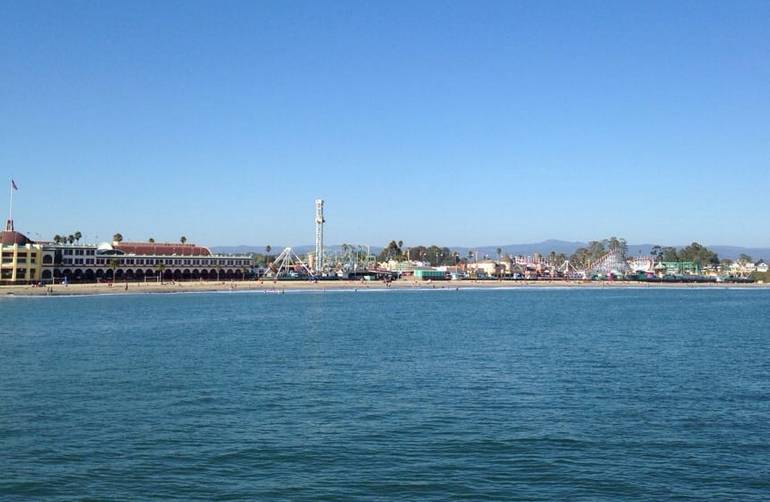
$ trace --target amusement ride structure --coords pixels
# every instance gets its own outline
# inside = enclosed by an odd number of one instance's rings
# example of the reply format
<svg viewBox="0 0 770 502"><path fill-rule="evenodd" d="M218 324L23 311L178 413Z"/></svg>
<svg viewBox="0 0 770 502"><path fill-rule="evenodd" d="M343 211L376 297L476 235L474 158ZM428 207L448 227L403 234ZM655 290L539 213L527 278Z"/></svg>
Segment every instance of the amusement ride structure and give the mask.
<svg viewBox="0 0 770 502"><path fill-rule="evenodd" d="M324 213L324 201L318 198L315 202L315 260L314 267L316 275L322 275L324 267L323 227L325 222Z"/></svg>

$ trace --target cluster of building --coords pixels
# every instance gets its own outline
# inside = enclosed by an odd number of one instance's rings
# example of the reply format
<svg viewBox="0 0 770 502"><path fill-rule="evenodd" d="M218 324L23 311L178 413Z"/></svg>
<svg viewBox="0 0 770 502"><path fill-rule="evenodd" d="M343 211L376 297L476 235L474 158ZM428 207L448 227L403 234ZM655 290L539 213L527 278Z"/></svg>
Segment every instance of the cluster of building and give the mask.
<svg viewBox="0 0 770 502"><path fill-rule="evenodd" d="M417 279L461 279L465 278L484 279L492 278L515 279L584 279L633 277L651 279L700 278L716 280L727 277L744 278L755 272L768 272L769 266L762 260L755 262L734 262L727 265L713 265L701 266L697 263L688 261L662 261L650 256L643 256L628 258L616 252L608 252L606 255L585 267L578 267L568 261L553 263L547 258L539 255L531 256L504 256L497 260L487 259L462 263L452 266L432 266L428 263L413 260L401 261L392 260L378 264L378 268L398 276L411 276Z"/></svg>
<svg viewBox="0 0 770 502"><path fill-rule="evenodd" d="M254 261L251 256L214 254L207 248L193 244L141 242L117 242L97 244L59 243L48 241L33 241L23 234L14 230L13 220L8 220L5 230L0 233L0 284L27 284L70 282L174 280L240 280L254 272Z"/></svg>

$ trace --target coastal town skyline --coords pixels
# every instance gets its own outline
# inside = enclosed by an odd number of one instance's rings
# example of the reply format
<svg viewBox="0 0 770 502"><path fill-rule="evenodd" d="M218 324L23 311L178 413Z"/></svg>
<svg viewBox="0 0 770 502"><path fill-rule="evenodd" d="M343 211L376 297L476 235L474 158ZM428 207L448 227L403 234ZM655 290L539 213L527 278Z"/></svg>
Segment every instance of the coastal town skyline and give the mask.
<svg viewBox="0 0 770 502"><path fill-rule="evenodd" d="M465 255L469 250L477 256L492 256L499 250L508 255L521 255L544 254L550 252L570 254L581 247L587 246L593 241L600 241L604 238L579 241L569 241L557 239L546 239L537 242L475 245L476 246L450 245L440 242L419 241L411 243L406 240L406 247L413 246L439 245ZM143 242L173 243L181 239L186 243L189 239L187 234L183 234L178 238L156 238L155 235L164 236L167 232L153 234L148 237L137 237L120 232L112 233L108 232L102 236L96 233L85 233L78 230L65 231L48 236L36 231L30 231L16 225L13 219L13 195L18 189L15 180L11 179L10 198L11 204L8 215L8 221L17 230L40 242L54 242L59 238L63 243L69 239L96 244L113 242L116 235L128 241ZM313 251L314 245L305 243L270 243L266 240L264 244L239 244L233 245L204 243L216 251L229 254L248 253L263 254L266 248L281 249L288 246L302 253ZM734 260L741 255L749 254L757 259L770 260L770 247L757 247L726 244L707 244L707 247L715 250L720 256ZM628 246L628 255L648 255L654 247L684 248L688 243L630 243L625 238L620 237ZM380 243L372 244L359 241L354 245L369 247L374 253L384 249L387 238ZM356 240L347 239L343 241L326 244L326 248L336 251Z"/></svg>
<svg viewBox="0 0 770 502"><path fill-rule="evenodd" d="M327 241L381 243L391 238L465 246L504 242L534 242L549 238L578 241L616 234L635 242L732 244L770 247L767 219L770 207L764 192L770 148L767 125L770 48L764 21L770 16L768 3L688 4L607 5L599 18L576 4L489 3L482 10L470 4L367 5L299 3L261 7L256 4L157 3L105 4L14 2L5 9L0 54L0 105L5 119L0 127L0 175L19 181L18 225L47 238L70 227L104 238L117 230L133 238L177 239L179 233L212 245L260 244L264 241L309 244L308 202L320 196L330 201Z"/></svg>
<svg viewBox="0 0 770 502"><path fill-rule="evenodd" d="M569 241L558 239L545 239L537 242L475 245L446 245L442 242L417 241L413 243L406 241L406 247L415 246L439 245L463 254L471 252L477 256L490 256L502 252L508 255L520 255L543 254L550 252L570 254L580 248L605 239L599 238L579 241ZM42 242L56 242L79 241L94 243L112 243L117 235L128 241L168 243L178 242L175 238L156 238L155 235L165 236L167 232L156 233L149 237L124 236L122 232L107 233L101 237L98 233L84 233L79 230L67 231L48 237L37 231L24 230L15 225L13 217L14 195L18 190L17 182L11 177L9 192L10 204L8 214L7 227L17 230L21 230L35 240ZM313 251L314 245L303 243L282 243L276 246L265 241L265 244L207 244L215 251L229 254L246 253L261 253L266 249L281 249L288 246L303 253ZM752 246L743 246L731 244L706 244L723 257L730 259L749 254L761 260L770 260L770 247ZM630 243L623 237L619 237L628 247L628 255L648 255L654 247L682 248L689 244L681 243L661 243L652 241L647 243ZM355 240L349 239L321 246L334 250L351 245ZM377 252L385 247L386 238L382 244L378 243L374 244L357 241L357 246L363 246ZM187 234L183 234L179 237L183 243L189 240Z"/></svg>
<svg viewBox="0 0 770 502"><path fill-rule="evenodd" d="M58 238L65 244L67 240L93 244L112 243L116 235L120 235L120 240L172 244L181 241L205 245L216 252L228 254L240 254L247 253L266 254L265 249L278 250L289 247L300 253L308 253L313 251L314 245L303 242L298 244L275 241L267 241L263 244L241 244L231 245L213 244L188 238L189 234L183 234L176 238L156 238L168 233L154 233L149 236L139 237L120 232L112 233L108 232L103 236L78 230L68 230L48 236L36 231L30 231L16 225L9 212L9 221L15 229L37 241L44 242L56 242ZM431 242L424 240L412 242L400 240L406 249L413 246L435 246L446 247L464 257L470 251L477 257L492 257L499 252L512 256L522 256L555 252L568 255L573 253L579 248L587 246L592 242L600 242L607 237L577 241L569 241L557 239L545 239L541 241L500 244L489 244L470 246L448 245L440 241ZM715 251L720 257L734 260L744 254L759 260L770 260L770 247L705 243L707 247ZM656 247L677 249L686 247L689 243L683 241L678 243L633 243L621 236L620 238L628 247L628 256L647 255ZM378 253L387 246L388 238L374 244L348 239L343 241L327 243L324 248L336 253L345 246L360 246L368 248L374 254ZM16 190L15 180L12 180L11 198Z"/></svg>

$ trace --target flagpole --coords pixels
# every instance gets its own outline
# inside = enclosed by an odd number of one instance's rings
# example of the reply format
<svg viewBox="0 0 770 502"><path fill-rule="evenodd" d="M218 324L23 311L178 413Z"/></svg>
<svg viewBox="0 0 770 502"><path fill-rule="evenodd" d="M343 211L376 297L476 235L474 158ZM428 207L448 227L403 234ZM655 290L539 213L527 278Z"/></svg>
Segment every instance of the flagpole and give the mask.
<svg viewBox="0 0 770 502"><path fill-rule="evenodd" d="M10 196L9 217L9 221L13 220L12 214L13 204L13 193L14 191L13 186L13 182L11 179L10 190Z"/></svg>

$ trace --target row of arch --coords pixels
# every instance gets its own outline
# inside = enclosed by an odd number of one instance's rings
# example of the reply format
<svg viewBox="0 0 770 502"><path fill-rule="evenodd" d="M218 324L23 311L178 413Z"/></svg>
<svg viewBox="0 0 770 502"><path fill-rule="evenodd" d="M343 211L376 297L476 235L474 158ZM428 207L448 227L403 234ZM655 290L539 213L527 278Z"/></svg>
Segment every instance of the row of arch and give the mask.
<svg viewBox="0 0 770 502"><path fill-rule="evenodd" d="M62 279L66 277L70 280L80 281L113 280L140 281L157 279L159 271L151 269L116 269L113 277L113 270L70 268L66 269L54 269L53 278ZM244 273L240 270L232 270L182 269L165 269L162 274L164 280L184 281L189 280L240 280L244 278ZM43 270L42 279L52 279L51 270Z"/></svg>

